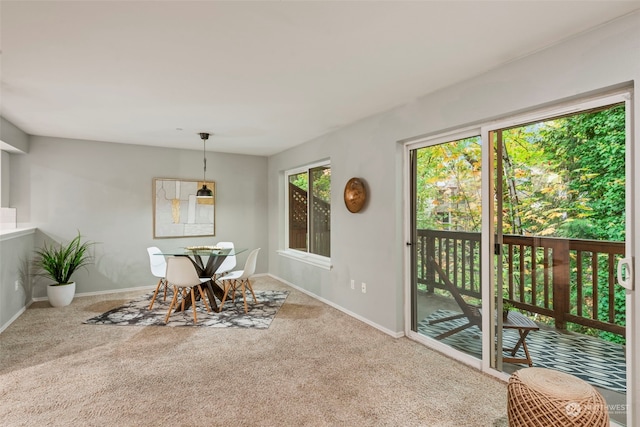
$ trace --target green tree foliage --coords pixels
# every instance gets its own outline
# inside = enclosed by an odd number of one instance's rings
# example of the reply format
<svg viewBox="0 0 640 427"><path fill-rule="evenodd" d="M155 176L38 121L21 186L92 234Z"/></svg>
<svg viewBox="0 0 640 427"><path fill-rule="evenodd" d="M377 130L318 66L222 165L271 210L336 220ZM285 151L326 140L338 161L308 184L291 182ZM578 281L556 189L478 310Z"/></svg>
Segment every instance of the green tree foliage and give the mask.
<svg viewBox="0 0 640 427"><path fill-rule="evenodd" d="M566 186L560 175L556 172L557 166L552 153L546 151L540 144L540 132L541 124L510 129L502 131L503 143L502 155L503 221L503 232L510 234L548 236L555 234L557 227L563 216L564 212L557 204L557 200L563 197L566 192Z"/></svg>
<svg viewBox="0 0 640 427"><path fill-rule="evenodd" d="M625 117L624 104L609 109L593 113L575 115L558 120L558 125L543 127L540 132L540 147L551 153L558 163L555 168L567 184L567 197L561 200L561 209L567 213L567 220L559 227L558 236L616 241L624 241L625 226Z"/></svg>
<svg viewBox="0 0 640 427"><path fill-rule="evenodd" d="M473 137L425 148L417 151L417 188L416 211L418 228L425 229L443 229L473 231L480 231L481 223L481 145L479 137Z"/></svg>
<svg viewBox="0 0 640 427"><path fill-rule="evenodd" d="M331 187L331 168L328 166L322 166L310 169L313 185L313 190L314 196L319 198L325 202L330 203ZM309 191L309 173L305 172L302 172L295 175L291 175L289 178L289 182L307 192Z"/></svg>
<svg viewBox="0 0 640 427"><path fill-rule="evenodd" d="M624 241L624 182L625 119L624 106L620 105L602 111L579 114L506 130L503 135L507 161L503 161L503 203L506 210L504 232L518 234L616 241ZM509 192L511 182L518 197ZM516 218L522 223L520 231L516 226Z"/></svg>
<svg viewBox="0 0 640 427"><path fill-rule="evenodd" d="M311 173L313 185L313 192L314 196L330 204L331 188L331 168L326 166L322 166L311 169Z"/></svg>
<svg viewBox="0 0 640 427"><path fill-rule="evenodd" d="M303 172L295 175L291 175L289 178L289 182L297 187L298 187L308 192L308 176L307 172Z"/></svg>

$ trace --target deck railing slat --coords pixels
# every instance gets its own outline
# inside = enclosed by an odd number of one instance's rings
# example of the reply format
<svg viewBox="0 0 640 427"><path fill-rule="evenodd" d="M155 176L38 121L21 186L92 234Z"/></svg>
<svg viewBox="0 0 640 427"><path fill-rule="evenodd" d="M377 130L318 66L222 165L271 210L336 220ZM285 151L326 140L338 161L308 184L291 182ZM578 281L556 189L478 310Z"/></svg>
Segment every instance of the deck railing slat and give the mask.
<svg viewBox="0 0 640 427"><path fill-rule="evenodd" d="M549 254L550 248L546 247L543 247L544 258L543 261L544 288L544 308L549 309L550 307L550 297L549 293L550 279L549 277L551 270Z"/></svg>
<svg viewBox="0 0 640 427"><path fill-rule="evenodd" d="M609 252L608 257L608 309L609 307L608 318L610 323L615 323L615 289L616 279L614 271L615 271L615 256Z"/></svg>
<svg viewBox="0 0 640 427"><path fill-rule="evenodd" d="M583 308L583 271L582 273L583 258L582 257L583 251L577 251L577 255L576 260L577 269L576 286L577 286L576 293L576 310L578 316L582 316Z"/></svg>
<svg viewBox="0 0 640 427"><path fill-rule="evenodd" d="M508 248L508 295L510 300L515 300L514 293L514 269L513 271L514 257L513 246L510 245Z"/></svg>
<svg viewBox="0 0 640 427"><path fill-rule="evenodd" d="M534 238L531 248L531 304L537 307L537 250L536 241Z"/></svg>
<svg viewBox="0 0 640 427"><path fill-rule="evenodd" d="M591 282L592 290L592 319L598 319L598 308L599 304L598 297L599 297L598 292L598 254L594 251L592 254L592 284Z"/></svg>

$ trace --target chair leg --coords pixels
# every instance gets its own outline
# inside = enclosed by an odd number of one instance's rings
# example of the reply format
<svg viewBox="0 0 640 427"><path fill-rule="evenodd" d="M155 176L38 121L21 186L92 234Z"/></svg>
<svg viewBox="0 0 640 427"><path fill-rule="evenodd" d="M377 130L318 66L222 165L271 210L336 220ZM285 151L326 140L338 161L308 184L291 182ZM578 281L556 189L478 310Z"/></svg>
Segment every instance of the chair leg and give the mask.
<svg viewBox="0 0 640 427"><path fill-rule="evenodd" d="M197 322L196 307L195 293L193 288L191 288L189 294L190 292L192 303L192 309L194 322L194 326Z"/></svg>
<svg viewBox="0 0 640 427"><path fill-rule="evenodd" d="M204 305L208 312L211 312L211 310L208 303L207 305L207 302L206 297L201 286L202 285L198 285L198 289L202 300Z"/></svg>
<svg viewBox="0 0 640 427"><path fill-rule="evenodd" d="M176 302L178 290L174 286L174 295L170 304L169 311L168 309L167 315L165 319L165 324L168 323L169 318L171 314L171 312Z"/></svg>
<svg viewBox="0 0 640 427"><path fill-rule="evenodd" d="M235 302L236 294L235 296L238 284L237 281L237 280L233 280L232 283L232 300L234 300Z"/></svg>
<svg viewBox="0 0 640 427"><path fill-rule="evenodd" d="M181 311L183 311L184 313L185 307L185 299L187 295L186 292L186 288L182 288L181 293L181 298L182 296L181 303Z"/></svg>
<svg viewBox="0 0 640 427"><path fill-rule="evenodd" d="M167 294L167 290L169 286L168 283L165 278L162 278L161 281L164 282L164 292L163 301L166 301Z"/></svg>
<svg viewBox="0 0 640 427"><path fill-rule="evenodd" d="M151 300L151 302L149 306L149 310L151 310L155 301L157 295L159 291L160 287L163 283L163 279L161 278L158 282L153 296ZM165 288L165 300L166 298L166 286Z"/></svg>
<svg viewBox="0 0 640 427"><path fill-rule="evenodd" d="M254 303L257 302L257 299L251 284L250 280L248 278L246 279L247 285L253 297L254 301Z"/></svg>
<svg viewBox="0 0 640 427"><path fill-rule="evenodd" d="M474 324L470 322L468 323L463 325L455 328L451 330L445 332L435 337L436 340L440 340L459 332L474 325Z"/></svg>
<svg viewBox="0 0 640 427"><path fill-rule="evenodd" d="M246 298L245 287L245 283L246 279L241 281L241 291L243 299L244 305L244 309L246 314L248 312L248 308Z"/></svg>
<svg viewBox="0 0 640 427"><path fill-rule="evenodd" d="M231 281L223 281L224 285L224 290L223 297L220 304L219 311L222 311L222 309L226 300L230 287L231 287L230 282Z"/></svg>

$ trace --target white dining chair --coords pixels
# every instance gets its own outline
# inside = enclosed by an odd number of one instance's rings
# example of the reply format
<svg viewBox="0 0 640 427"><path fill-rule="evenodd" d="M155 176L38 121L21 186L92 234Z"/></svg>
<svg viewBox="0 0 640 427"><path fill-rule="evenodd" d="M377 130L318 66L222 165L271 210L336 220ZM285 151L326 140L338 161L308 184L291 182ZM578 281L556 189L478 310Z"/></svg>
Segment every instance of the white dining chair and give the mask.
<svg viewBox="0 0 640 427"><path fill-rule="evenodd" d="M195 289L198 289L202 301L208 312L212 312L206 300L206 296L202 289L201 283L203 282L199 276L191 260L186 257L178 256L167 259L167 267L166 280L168 284L174 287L174 294L165 320L165 324L167 323L174 307L178 305L177 296L181 294L182 312L185 308L185 299L189 293L191 297L191 307L193 314L194 324L197 324Z"/></svg>
<svg viewBox="0 0 640 427"><path fill-rule="evenodd" d="M168 287L165 276L166 276L167 264L166 260L161 251L158 247L148 247L147 249L149 257L151 272L155 277L159 278L157 285L149 306L150 311L152 308L158 293L161 287L164 286L164 299L166 302L167 290Z"/></svg>
<svg viewBox="0 0 640 427"><path fill-rule="evenodd" d="M248 257L243 270L234 271L223 276L219 280L223 286L224 294L220 306L220 311L222 310L230 289L232 293L231 299L234 300L236 290L240 287L244 303L244 310L246 314L248 311L245 290L247 286L253 296L254 304L257 300L249 278L255 273L258 252L260 251L260 248L253 250Z"/></svg>
<svg viewBox="0 0 640 427"><path fill-rule="evenodd" d="M231 271L235 268L237 262L235 252L231 255L226 256L222 263L215 272L213 278L214 281L225 274ZM225 249L229 249L234 250L234 246L233 242L218 242L215 246L219 248Z"/></svg>

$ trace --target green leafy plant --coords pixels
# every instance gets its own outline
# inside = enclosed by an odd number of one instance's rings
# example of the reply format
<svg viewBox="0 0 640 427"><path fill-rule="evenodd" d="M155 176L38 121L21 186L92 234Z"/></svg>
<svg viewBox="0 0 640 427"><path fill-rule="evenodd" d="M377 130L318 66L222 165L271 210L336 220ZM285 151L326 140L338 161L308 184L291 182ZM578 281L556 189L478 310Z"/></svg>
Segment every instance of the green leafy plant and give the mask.
<svg viewBox="0 0 640 427"><path fill-rule="evenodd" d="M503 300L503 305L502 316L504 321L506 321L508 318L509 311L514 309L515 307L509 302L505 300Z"/></svg>
<svg viewBox="0 0 640 427"><path fill-rule="evenodd" d="M82 238L79 232L77 236L67 244L49 245L45 243L42 248L36 251L37 257L35 261L36 267L40 270L36 274L40 276L49 278L56 282L56 286L70 283L71 276L80 268L85 267L93 262L93 258L89 251L94 242L82 242Z"/></svg>

